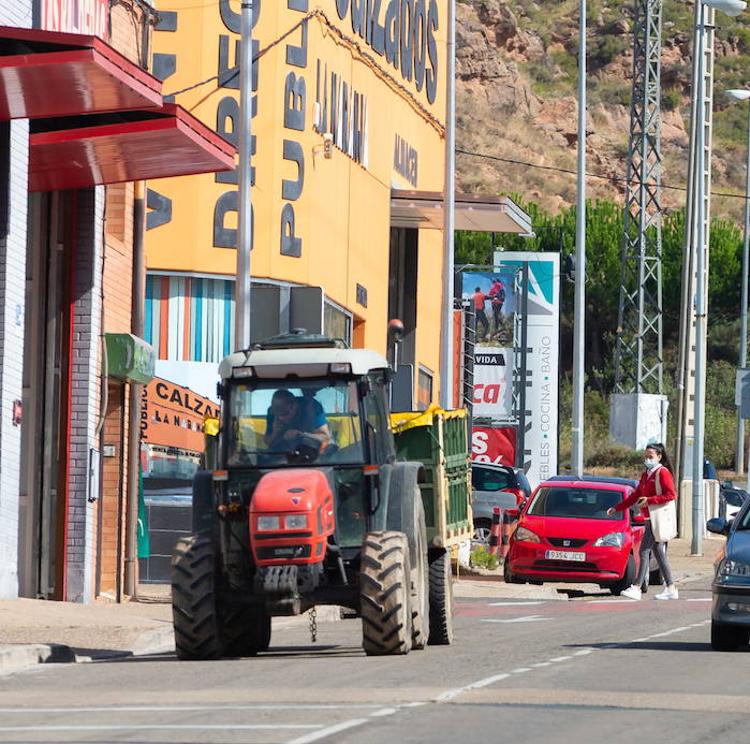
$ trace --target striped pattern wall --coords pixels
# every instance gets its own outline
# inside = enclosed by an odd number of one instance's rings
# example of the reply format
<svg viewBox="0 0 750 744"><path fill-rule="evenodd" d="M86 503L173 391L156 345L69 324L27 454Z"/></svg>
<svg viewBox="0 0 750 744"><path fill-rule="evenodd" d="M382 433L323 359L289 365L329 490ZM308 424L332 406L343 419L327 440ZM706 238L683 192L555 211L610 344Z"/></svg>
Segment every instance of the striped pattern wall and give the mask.
<svg viewBox="0 0 750 744"><path fill-rule="evenodd" d="M145 327L145 339L154 347L158 359L174 361L220 362L231 351L234 334L234 316L233 281L227 280L180 276L148 275L146 280Z"/></svg>

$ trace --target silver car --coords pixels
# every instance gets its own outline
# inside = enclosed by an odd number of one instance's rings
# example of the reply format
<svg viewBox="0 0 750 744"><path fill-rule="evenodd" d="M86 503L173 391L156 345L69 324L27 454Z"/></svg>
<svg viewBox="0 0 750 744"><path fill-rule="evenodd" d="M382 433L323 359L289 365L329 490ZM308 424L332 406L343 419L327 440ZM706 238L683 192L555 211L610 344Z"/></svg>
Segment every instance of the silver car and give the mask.
<svg viewBox="0 0 750 744"><path fill-rule="evenodd" d="M504 509L515 509L530 496L531 490L530 484L522 470L509 466L474 462L472 466L472 506L474 525L474 541L486 546L489 542L494 507Z"/></svg>

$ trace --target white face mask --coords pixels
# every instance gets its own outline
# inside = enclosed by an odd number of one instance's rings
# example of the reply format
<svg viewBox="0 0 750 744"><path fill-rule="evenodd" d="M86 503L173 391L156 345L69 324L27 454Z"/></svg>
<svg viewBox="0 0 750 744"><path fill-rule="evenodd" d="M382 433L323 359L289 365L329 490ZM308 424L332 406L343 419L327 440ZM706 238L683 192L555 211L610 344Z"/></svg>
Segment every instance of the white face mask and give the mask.
<svg viewBox="0 0 750 744"><path fill-rule="evenodd" d="M645 467L650 470L656 467L659 463L659 461L655 458L645 458L644 463Z"/></svg>

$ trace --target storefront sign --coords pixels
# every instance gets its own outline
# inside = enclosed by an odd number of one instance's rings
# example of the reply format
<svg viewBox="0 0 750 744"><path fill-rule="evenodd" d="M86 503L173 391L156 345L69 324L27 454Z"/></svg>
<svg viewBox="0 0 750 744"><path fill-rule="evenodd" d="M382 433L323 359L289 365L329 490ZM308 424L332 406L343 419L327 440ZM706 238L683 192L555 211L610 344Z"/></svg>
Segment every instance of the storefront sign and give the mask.
<svg viewBox="0 0 750 744"><path fill-rule="evenodd" d="M144 384L150 382L154 376L155 364L155 353L153 348L143 340L131 334L120 334L106 333L105 339L107 354L107 368L109 376Z"/></svg>
<svg viewBox="0 0 750 744"><path fill-rule="evenodd" d="M144 389L141 413L141 430L142 440L146 443L200 452L204 450L203 427L205 417L219 417L219 408L209 399L199 395L190 389L160 378L154 378L150 384Z"/></svg>
<svg viewBox="0 0 750 744"><path fill-rule="evenodd" d="M382 56L399 72L402 79L409 82L414 81L417 91L425 90L429 103L434 103L437 93L438 67L438 47L435 33L438 29L438 8L436 0L363 0L336 0L337 14L342 21L350 17L352 32L362 38L377 55Z"/></svg>
<svg viewBox="0 0 750 744"><path fill-rule="evenodd" d="M404 139L397 134L395 138L394 153L394 171L404 178L408 183L416 189L418 181L418 155L417 150Z"/></svg>
<svg viewBox="0 0 750 744"><path fill-rule="evenodd" d="M472 448L471 457L474 462L509 465L514 465L516 453L516 432L514 427L504 427L496 428L476 426L472 429Z"/></svg>
<svg viewBox="0 0 750 744"><path fill-rule="evenodd" d="M41 27L46 30L92 35L105 39L109 38L109 0L41 0Z"/></svg>

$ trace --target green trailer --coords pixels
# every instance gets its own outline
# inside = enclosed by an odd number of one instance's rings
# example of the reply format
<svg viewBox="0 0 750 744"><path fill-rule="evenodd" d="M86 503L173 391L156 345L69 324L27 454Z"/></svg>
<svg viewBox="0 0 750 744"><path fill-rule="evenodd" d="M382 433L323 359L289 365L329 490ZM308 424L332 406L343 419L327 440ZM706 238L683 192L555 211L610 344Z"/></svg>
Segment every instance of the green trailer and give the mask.
<svg viewBox="0 0 750 744"><path fill-rule="evenodd" d="M468 418L466 409L444 410L434 405L424 412L398 412L390 414L395 439L398 459L421 462L424 467L424 477L419 485L425 510L428 542L431 546L449 548L454 555L460 544L472 538L472 519L470 502L471 488L470 459L468 449Z"/></svg>

